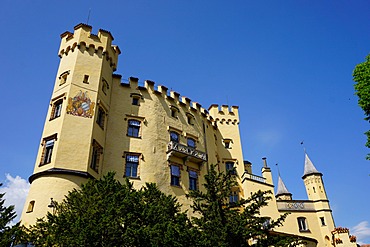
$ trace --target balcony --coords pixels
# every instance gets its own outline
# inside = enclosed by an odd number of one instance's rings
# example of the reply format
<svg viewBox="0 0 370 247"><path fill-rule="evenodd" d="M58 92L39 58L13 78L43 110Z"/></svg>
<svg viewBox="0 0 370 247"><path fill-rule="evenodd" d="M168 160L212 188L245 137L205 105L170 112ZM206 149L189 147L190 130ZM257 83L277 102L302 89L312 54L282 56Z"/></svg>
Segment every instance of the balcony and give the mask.
<svg viewBox="0 0 370 247"><path fill-rule="evenodd" d="M194 148L171 141L172 142L169 142L167 151L168 157L169 159L172 155L173 156L189 161L196 163L202 163L207 161L207 156L205 152L202 152Z"/></svg>
<svg viewBox="0 0 370 247"><path fill-rule="evenodd" d="M250 180L255 181L261 183L266 183L266 179L263 177L248 173L249 172L244 172L244 174L242 176L242 180L244 183L244 180Z"/></svg>

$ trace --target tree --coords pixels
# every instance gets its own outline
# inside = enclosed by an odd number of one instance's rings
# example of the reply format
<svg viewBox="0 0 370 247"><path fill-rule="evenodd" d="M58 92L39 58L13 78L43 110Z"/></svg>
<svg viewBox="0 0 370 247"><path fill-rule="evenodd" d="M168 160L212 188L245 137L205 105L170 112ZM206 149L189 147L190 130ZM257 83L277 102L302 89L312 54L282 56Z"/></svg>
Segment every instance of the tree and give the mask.
<svg viewBox="0 0 370 247"><path fill-rule="evenodd" d="M37 246L187 246L193 243L192 228L186 214L180 212L180 206L175 197L163 194L154 184L148 184L140 190L134 190L132 183L127 182L122 184L114 178L114 173L109 173L100 180L90 180L79 189L75 189L69 193L61 203L55 202L54 214L49 212L45 219L41 219L28 230L28 240L32 242Z"/></svg>
<svg viewBox="0 0 370 247"><path fill-rule="evenodd" d="M359 97L358 102L359 106L363 109L364 112L366 117L365 118L366 121L370 122L370 53L366 58L365 62L361 63L357 65L356 66L353 73L353 79L356 83L354 86L355 90L355 94ZM367 137L367 141L365 145L366 147L370 148L370 130L365 132L365 134ZM370 160L370 154L368 154L366 159Z"/></svg>
<svg viewBox="0 0 370 247"><path fill-rule="evenodd" d="M0 193L0 246L2 246L6 247L11 245L15 236L16 233L19 226L19 224L14 225L12 226L10 225L12 221L16 216L16 214L14 210L14 205L8 206L9 207L4 206L5 202L5 201L4 197L5 193ZM1 182L0 184L0 188L2 186Z"/></svg>
<svg viewBox="0 0 370 247"><path fill-rule="evenodd" d="M274 220L264 217L260 217L260 209L267 205L271 192L265 192L259 191L253 194L247 199L242 199L234 203L229 203L229 197L232 190L238 185L233 171L230 171L226 174L216 172L214 165L211 165L209 172L205 177L205 192L199 191L191 191L187 196L193 199L192 209L201 217L193 217L193 224L199 229L198 234L199 246L209 247L214 246L241 246L250 246L250 240L254 240L253 246L269 246L273 244L275 246L289 246L294 240L290 238L280 236L275 234L271 234L271 230L282 224L288 214L285 214Z"/></svg>

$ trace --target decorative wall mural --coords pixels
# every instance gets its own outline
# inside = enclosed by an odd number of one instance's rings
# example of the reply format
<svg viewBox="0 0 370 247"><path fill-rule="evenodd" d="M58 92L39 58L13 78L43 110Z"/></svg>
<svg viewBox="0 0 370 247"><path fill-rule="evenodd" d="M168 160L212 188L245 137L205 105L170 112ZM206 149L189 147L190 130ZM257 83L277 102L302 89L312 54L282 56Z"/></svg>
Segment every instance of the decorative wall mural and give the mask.
<svg viewBox="0 0 370 247"><path fill-rule="evenodd" d="M80 91L75 97L71 97L68 99L67 114L70 114L76 116L80 116L88 118L92 118L94 114L94 109L95 103L91 101L88 95L88 91L82 92L80 89Z"/></svg>

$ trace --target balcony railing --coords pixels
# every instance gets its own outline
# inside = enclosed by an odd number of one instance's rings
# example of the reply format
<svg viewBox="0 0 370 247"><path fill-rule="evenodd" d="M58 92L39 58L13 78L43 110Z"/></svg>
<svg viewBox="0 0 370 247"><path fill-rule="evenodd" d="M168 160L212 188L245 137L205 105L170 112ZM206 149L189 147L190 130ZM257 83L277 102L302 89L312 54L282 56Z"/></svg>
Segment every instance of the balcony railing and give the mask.
<svg viewBox="0 0 370 247"><path fill-rule="evenodd" d="M278 210L287 211L310 211L315 210L314 204L313 203L309 201L296 200L292 200L290 201L277 201L277 204Z"/></svg>
<svg viewBox="0 0 370 247"><path fill-rule="evenodd" d="M245 172L244 173L242 176L243 182L246 178L247 179L255 181L262 183L266 183L266 179L263 177L252 174Z"/></svg>
<svg viewBox="0 0 370 247"><path fill-rule="evenodd" d="M195 148L183 145L182 144L171 141L168 145L168 149L167 153L169 153L172 155L177 156L181 158L188 158L192 159L196 162L203 162L207 161L207 157L206 153L195 149Z"/></svg>

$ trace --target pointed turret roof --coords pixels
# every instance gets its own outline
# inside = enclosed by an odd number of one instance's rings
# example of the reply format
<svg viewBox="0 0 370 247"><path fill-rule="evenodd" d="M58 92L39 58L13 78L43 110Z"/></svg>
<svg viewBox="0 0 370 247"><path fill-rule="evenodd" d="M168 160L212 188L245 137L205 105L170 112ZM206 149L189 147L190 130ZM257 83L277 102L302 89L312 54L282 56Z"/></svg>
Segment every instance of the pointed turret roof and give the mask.
<svg viewBox="0 0 370 247"><path fill-rule="evenodd" d="M305 154L305 159L304 172L303 177L304 179L307 175L314 174L318 174L323 175L318 171L317 170L308 156L306 152Z"/></svg>
<svg viewBox="0 0 370 247"><path fill-rule="evenodd" d="M279 174L278 183L278 184L276 196L280 195L284 195L288 194L291 195L291 193L289 192L282 179Z"/></svg>

